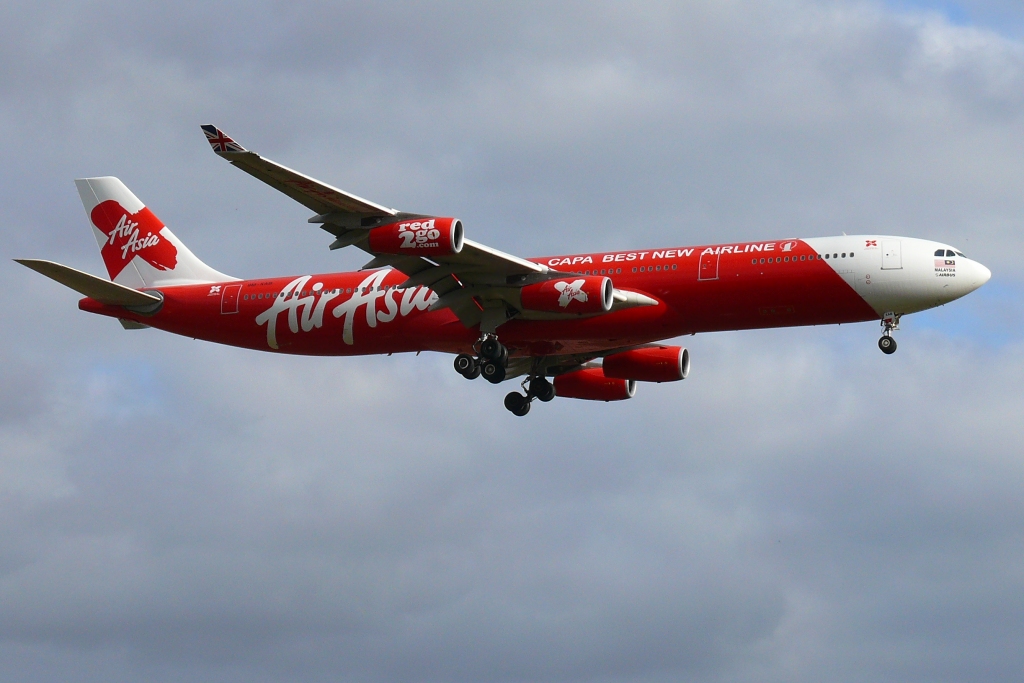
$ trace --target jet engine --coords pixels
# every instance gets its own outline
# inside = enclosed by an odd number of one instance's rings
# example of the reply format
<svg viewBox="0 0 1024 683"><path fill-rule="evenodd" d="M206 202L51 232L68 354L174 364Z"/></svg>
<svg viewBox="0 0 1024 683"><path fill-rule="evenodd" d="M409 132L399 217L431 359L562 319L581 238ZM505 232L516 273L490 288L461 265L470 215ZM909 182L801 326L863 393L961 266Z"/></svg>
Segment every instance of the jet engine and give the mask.
<svg viewBox="0 0 1024 683"><path fill-rule="evenodd" d="M588 400L605 401L625 400L634 396L636 389L636 381L629 379L609 378L604 375L601 367L579 370L556 376L554 382L556 396Z"/></svg>
<svg viewBox="0 0 1024 683"><path fill-rule="evenodd" d="M569 276L564 278L546 281L526 286L520 290L521 302L524 309L541 312L587 314L597 314L609 311L613 304L614 287L609 277L595 276Z"/></svg>
<svg viewBox="0 0 1024 683"><path fill-rule="evenodd" d="M667 382L685 379L689 373L690 361L688 350L682 347L672 346L653 347L634 349L618 353L605 357L603 363L603 372L606 377L652 382Z"/></svg>
<svg viewBox="0 0 1024 683"><path fill-rule="evenodd" d="M404 221L374 228L369 231L369 247L372 252L383 254L422 256L440 256L460 253L465 239L463 225L459 219L435 217Z"/></svg>

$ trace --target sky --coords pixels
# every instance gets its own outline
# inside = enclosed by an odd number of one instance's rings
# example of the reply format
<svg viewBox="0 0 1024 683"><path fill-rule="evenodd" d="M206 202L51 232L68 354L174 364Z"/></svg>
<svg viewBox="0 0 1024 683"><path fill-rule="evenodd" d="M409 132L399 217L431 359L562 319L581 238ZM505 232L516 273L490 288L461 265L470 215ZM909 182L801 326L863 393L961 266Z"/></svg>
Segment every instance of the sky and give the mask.
<svg viewBox="0 0 1024 683"><path fill-rule="evenodd" d="M707 0L669 3L8 3L0 7L0 475L0 680L20 681L561 681L584 682L1019 681L1024 673L1024 396L1024 6L1006 1ZM101 262L72 179L118 175L203 261L238 278L358 269L366 255L328 250L326 234L305 222L309 211L216 158L198 127L208 122L265 156L386 206L462 218L469 238L523 256L855 233L895 234L949 242L992 269L992 282L959 302L903 319L895 356L880 354L875 323L686 337L694 366L684 383L641 385L634 400L608 404L558 399L516 419L500 406L507 387L463 380L441 354L354 358L288 358L120 326L77 310L77 295L10 260L42 257L101 274Z"/></svg>

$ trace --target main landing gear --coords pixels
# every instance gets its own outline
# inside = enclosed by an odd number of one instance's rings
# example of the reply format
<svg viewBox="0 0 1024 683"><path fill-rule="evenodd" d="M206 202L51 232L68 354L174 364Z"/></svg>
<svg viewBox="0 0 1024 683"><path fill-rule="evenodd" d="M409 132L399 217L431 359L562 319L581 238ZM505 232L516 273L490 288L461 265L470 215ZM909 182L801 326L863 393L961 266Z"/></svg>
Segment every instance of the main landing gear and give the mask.
<svg viewBox="0 0 1024 683"><path fill-rule="evenodd" d="M522 385L525 393L511 392L507 394L504 400L505 407L516 416L524 416L529 412L532 401L535 398L545 402L551 401L555 395L554 385L543 376L533 376L524 381Z"/></svg>
<svg viewBox="0 0 1024 683"><path fill-rule="evenodd" d="M468 379L474 379L482 375L488 381L494 384L498 384L505 379L508 360L508 350L494 335L487 335L479 341L479 356L475 358L468 354L459 354L455 359L454 364L455 370Z"/></svg>
<svg viewBox="0 0 1024 683"><path fill-rule="evenodd" d="M882 318L881 323L884 332L878 342L878 346L882 352L888 355L895 353L897 346L896 340L891 336L891 332L899 329L899 315L888 311Z"/></svg>
<svg viewBox="0 0 1024 683"><path fill-rule="evenodd" d="M509 356L508 349L493 335L485 335L473 347L479 354L475 357L469 354L458 354L454 361L455 370L468 379L474 379L481 376L496 385L505 379ZM537 368L522 383L523 393L511 392L504 398L504 407L517 416L525 416L529 411L533 400L538 399L544 402L551 401L555 396L554 385L541 374L536 374Z"/></svg>

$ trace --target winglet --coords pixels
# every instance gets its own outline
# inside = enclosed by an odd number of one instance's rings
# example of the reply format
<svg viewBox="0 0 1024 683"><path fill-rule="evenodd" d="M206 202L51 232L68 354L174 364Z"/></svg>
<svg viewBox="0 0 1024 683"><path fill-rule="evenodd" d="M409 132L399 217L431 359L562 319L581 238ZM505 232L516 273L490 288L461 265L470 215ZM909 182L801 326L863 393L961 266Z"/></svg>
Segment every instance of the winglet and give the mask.
<svg viewBox="0 0 1024 683"><path fill-rule="evenodd" d="M246 152L247 150L216 127L212 125L202 125L201 127L214 152L218 153L231 152Z"/></svg>

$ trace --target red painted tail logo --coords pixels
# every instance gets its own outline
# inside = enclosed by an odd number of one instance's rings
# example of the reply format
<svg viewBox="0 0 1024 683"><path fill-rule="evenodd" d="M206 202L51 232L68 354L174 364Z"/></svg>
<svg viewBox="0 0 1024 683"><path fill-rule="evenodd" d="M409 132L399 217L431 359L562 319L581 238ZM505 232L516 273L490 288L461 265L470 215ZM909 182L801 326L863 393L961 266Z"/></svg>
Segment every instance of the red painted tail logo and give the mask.
<svg viewBox="0 0 1024 683"><path fill-rule="evenodd" d="M158 270L173 270L177 263L177 248L159 234L164 224L146 207L131 215L116 200L106 200L95 207L91 214L92 223L108 237L101 250L101 255L112 279L116 278L134 257L138 256Z"/></svg>

